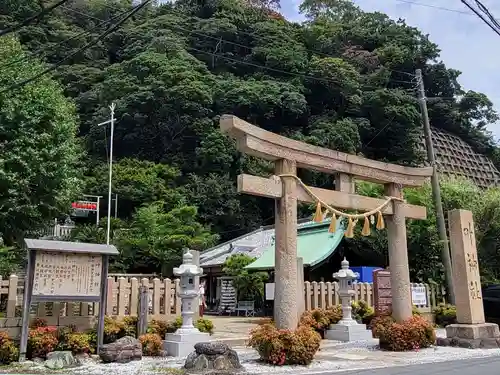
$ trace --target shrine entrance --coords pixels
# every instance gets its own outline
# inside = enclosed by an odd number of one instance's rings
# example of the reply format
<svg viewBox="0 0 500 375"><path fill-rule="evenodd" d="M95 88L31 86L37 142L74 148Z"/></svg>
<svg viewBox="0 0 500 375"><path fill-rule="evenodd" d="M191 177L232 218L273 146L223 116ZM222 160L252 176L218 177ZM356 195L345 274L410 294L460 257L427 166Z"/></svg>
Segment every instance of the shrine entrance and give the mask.
<svg viewBox="0 0 500 375"><path fill-rule="evenodd" d="M426 219L426 208L405 203L402 188L420 186L432 175L432 167L414 168L376 161L311 145L284 137L260 128L231 115L223 115L220 121L220 129L236 140L238 151L275 162L275 175L269 178L243 174L238 176L238 192L275 199L275 323L279 329L295 329L298 323L300 307L299 298L305 298L297 290L298 271L297 266L297 201L309 202L317 205L315 220L322 220L325 211L332 216L331 228L335 230L337 218L344 218L348 223L345 235L352 238L355 225L361 220L363 227L362 235L369 235L372 225L381 230L387 225L389 261L391 272L393 318L400 322L412 316L412 309L405 218ZM328 173L335 174L335 191L307 186L297 176L297 168L301 168ZM366 180L384 185L386 198L382 199L363 196L355 194L354 179ZM353 215L342 213L339 209L359 211L363 213Z"/></svg>

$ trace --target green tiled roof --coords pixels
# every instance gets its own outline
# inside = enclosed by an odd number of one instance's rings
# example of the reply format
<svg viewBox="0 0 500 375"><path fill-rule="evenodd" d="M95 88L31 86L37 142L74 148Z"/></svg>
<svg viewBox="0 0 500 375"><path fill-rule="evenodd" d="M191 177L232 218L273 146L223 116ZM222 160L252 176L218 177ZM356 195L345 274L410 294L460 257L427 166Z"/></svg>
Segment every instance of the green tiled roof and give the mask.
<svg viewBox="0 0 500 375"><path fill-rule="evenodd" d="M299 228L297 235L297 253L298 257L302 257L304 266L314 266L320 263L329 257L335 250L343 239L345 229L343 224L339 219L337 223L337 230L333 233L328 232L330 221L329 219L321 223L311 223ZM261 256L252 263L245 267L246 269L257 270L263 270L274 269L275 261L275 243L264 249Z"/></svg>

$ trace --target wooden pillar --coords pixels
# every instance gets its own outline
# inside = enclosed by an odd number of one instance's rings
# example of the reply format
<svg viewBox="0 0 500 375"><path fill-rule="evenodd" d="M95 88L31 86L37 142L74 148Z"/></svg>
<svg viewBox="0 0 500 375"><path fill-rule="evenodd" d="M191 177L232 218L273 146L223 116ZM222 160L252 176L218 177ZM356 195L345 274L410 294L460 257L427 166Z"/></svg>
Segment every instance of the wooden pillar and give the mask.
<svg viewBox="0 0 500 375"><path fill-rule="evenodd" d="M275 217L275 293L274 318L277 328L282 329L296 329L298 323L297 274L297 211L296 182L294 178L290 177L283 177L282 180L283 191L282 198L276 200ZM275 162L275 175L288 174L296 175L296 162L289 160L283 159Z"/></svg>
<svg viewBox="0 0 500 375"><path fill-rule="evenodd" d="M388 241L389 264L391 281L392 297L392 311L393 317L397 322L401 322L411 317L412 313L411 287L410 282L408 256L405 217L403 211L403 202L393 201L393 215L386 218ZM385 196L402 197L403 196L401 187L395 184L387 184L385 187Z"/></svg>

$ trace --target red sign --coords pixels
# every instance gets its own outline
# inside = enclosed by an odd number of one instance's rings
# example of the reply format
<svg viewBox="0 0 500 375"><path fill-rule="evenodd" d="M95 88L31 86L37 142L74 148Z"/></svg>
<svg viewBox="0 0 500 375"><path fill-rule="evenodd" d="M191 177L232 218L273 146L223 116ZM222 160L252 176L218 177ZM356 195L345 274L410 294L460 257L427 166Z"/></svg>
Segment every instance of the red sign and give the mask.
<svg viewBox="0 0 500 375"><path fill-rule="evenodd" d="M391 286L390 271L381 269L373 271L373 281L374 303L375 310L376 314L381 314L386 313L391 311L392 307L392 291Z"/></svg>
<svg viewBox="0 0 500 375"><path fill-rule="evenodd" d="M78 201L72 203L72 208L77 210L92 211L97 211L98 205L97 207L97 203L93 202L85 201Z"/></svg>

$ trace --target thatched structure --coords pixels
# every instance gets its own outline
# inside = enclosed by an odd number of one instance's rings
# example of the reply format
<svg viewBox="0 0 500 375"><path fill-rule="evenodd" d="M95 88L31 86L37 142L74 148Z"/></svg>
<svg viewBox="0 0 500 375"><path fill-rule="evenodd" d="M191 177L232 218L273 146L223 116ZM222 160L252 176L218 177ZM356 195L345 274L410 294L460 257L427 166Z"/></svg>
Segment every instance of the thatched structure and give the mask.
<svg viewBox="0 0 500 375"><path fill-rule="evenodd" d="M483 155L475 152L470 145L458 137L440 129L432 128L432 138L438 171L440 174L447 175L462 176L468 178L481 188L486 188L492 186L498 186L500 183L500 173L489 158ZM423 137L422 148L425 152L425 143Z"/></svg>

